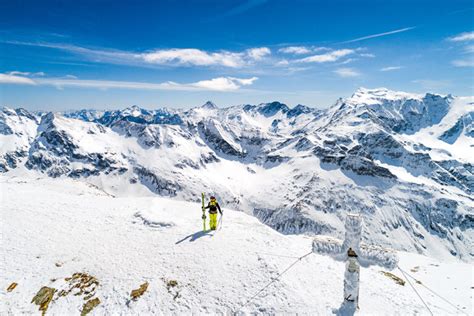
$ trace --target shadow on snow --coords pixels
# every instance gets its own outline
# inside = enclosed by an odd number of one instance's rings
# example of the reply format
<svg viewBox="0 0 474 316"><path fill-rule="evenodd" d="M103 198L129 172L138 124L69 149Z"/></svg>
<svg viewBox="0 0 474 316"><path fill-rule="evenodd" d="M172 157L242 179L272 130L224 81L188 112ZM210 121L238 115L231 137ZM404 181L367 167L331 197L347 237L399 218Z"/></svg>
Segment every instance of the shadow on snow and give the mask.
<svg viewBox="0 0 474 316"><path fill-rule="evenodd" d="M174 244L179 244L183 242L188 239L189 239L189 242L192 242L200 238L206 236L211 237L214 235L210 233L213 231L211 230L207 230L203 231L201 230L199 231L189 235L178 241Z"/></svg>

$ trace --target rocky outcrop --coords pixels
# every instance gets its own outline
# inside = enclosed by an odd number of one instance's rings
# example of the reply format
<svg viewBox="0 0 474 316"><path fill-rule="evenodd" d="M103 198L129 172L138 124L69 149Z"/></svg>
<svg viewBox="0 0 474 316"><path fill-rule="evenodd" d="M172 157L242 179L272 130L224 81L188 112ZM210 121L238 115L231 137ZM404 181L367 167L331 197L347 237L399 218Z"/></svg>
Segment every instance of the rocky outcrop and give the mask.
<svg viewBox="0 0 474 316"><path fill-rule="evenodd" d="M177 195L177 192L183 188L179 184L173 181L164 178L158 175L153 171L141 166L134 167L135 174L137 175L140 182L142 184L155 193L164 196L169 196L173 197Z"/></svg>

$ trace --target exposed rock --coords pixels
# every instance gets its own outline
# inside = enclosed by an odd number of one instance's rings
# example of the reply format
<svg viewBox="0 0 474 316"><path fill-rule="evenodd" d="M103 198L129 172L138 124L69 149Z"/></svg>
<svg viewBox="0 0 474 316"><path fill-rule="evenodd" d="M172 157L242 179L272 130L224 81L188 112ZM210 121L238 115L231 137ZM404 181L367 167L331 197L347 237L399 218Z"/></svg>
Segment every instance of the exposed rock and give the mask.
<svg viewBox="0 0 474 316"><path fill-rule="evenodd" d="M45 315L50 303L52 300L54 295L57 290L53 288L46 287L42 287L33 298L31 302L32 303L39 305L39 309L42 313L42 315Z"/></svg>
<svg viewBox="0 0 474 316"><path fill-rule="evenodd" d="M275 101L274 102L263 104L260 105L258 111L262 114L268 117L275 115L278 112L287 113L289 110L288 106L282 103Z"/></svg>
<svg viewBox="0 0 474 316"><path fill-rule="evenodd" d="M392 273L385 271L380 271L380 273L386 276L391 279L397 284L403 286L405 285L405 281L399 277L395 275Z"/></svg>
<svg viewBox="0 0 474 316"><path fill-rule="evenodd" d="M151 191L160 195L171 196L176 196L177 191L181 190L181 186L177 183L170 180L165 179L157 175L149 169L142 167L135 167L134 171L137 175L140 182L151 190Z"/></svg>
<svg viewBox="0 0 474 316"><path fill-rule="evenodd" d="M144 294L148 288L149 284L150 283L146 282L142 284L141 284L139 288L134 290L132 290L130 295L132 300L136 301L136 300Z"/></svg>
<svg viewBox="0 0 474 316"><path fill-rule="evenodd" d="M74 291L73 295L78 296L84 295L84 301L91 298L94 296L99 285L99 281L95 277L90 275L86 273L74 273L72 276L64 279L68 283L66 288L61 290L58 294L59 297L63 297L68 295Z"/></svg>
<svg viewBox="0 0 474 316"><path fill-rule="evenodd" d="M220 135L213 131L207 126L202 122L198 122L198 129L211 148L212 148L216 151L220 152L224 154L237 157L242 158L246 156L246 154L231 144Z"/></svg>
<svg viewBox="0 0 474 316"><path fill-rule="evenodd" d="M18 284L15 282L14 282L10 284L7 289L7 292L11 292L16 288Z"/></svg>
<svg viewBox="0 0 474 316"><path fill-rule="evenodd" d="M84 316L91 312L95 307L101 303L99 298L95 298L88 301L84 304L81 312L81 316Z"/></svg>

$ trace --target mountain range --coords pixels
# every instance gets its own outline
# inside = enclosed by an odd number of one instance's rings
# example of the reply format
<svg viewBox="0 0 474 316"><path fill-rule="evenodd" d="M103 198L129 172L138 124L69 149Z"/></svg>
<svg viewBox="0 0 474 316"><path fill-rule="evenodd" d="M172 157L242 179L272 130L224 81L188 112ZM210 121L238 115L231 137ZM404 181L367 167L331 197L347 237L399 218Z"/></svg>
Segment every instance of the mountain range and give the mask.
<svg viewBox="0 0 474 316"><path fill-rule="evenodd" d="M135 106L122 110L85 110L62 112L30 112L24 109L3 108L0 114L0 171L11 175L22 174L55 178L67 177L90 183L111 195L158 195L179 200L199 202L201 192L215 195L222 205L254 215L262 222L285 234L299 234L344 236L344 215L349 212L361 213L365 219L363 241L437 257L457 257L469 262L474 259L474 198L474 97L460 97L428 93L423 95L380 89L359 88L350 98L337 100L333 106L322 110L301 105L291 108L279 101L254 105L247 104L221 108L210 102L191 109L166 109L148 110ZM200 220L200 210L196 210L196 221Z"/></svg>

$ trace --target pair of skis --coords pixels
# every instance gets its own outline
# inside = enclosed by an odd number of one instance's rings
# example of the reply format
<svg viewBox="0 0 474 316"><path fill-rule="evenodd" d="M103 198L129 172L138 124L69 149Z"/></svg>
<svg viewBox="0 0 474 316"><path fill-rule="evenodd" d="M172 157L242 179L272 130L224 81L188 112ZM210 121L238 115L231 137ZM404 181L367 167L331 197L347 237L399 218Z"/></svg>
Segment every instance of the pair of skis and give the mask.
<svg viewBox="0 0 474 316"><path fill-rule="evenodd" d="M205 205L205 194L203 193L201 194L202 202L202 213L203 227L203 231L206 231L206 222ZM221 215L218 224L218 229L219 231L222 227L222 219L223 217L221 213Z"/></svg>
<svg viewBox="0 0 474 316"><path fill-rule="evenodd" d="M205 195L203 192L201 196L202 198L202 213L203 227L203 231L206 231L206 222L205 205Z"/></svg>

